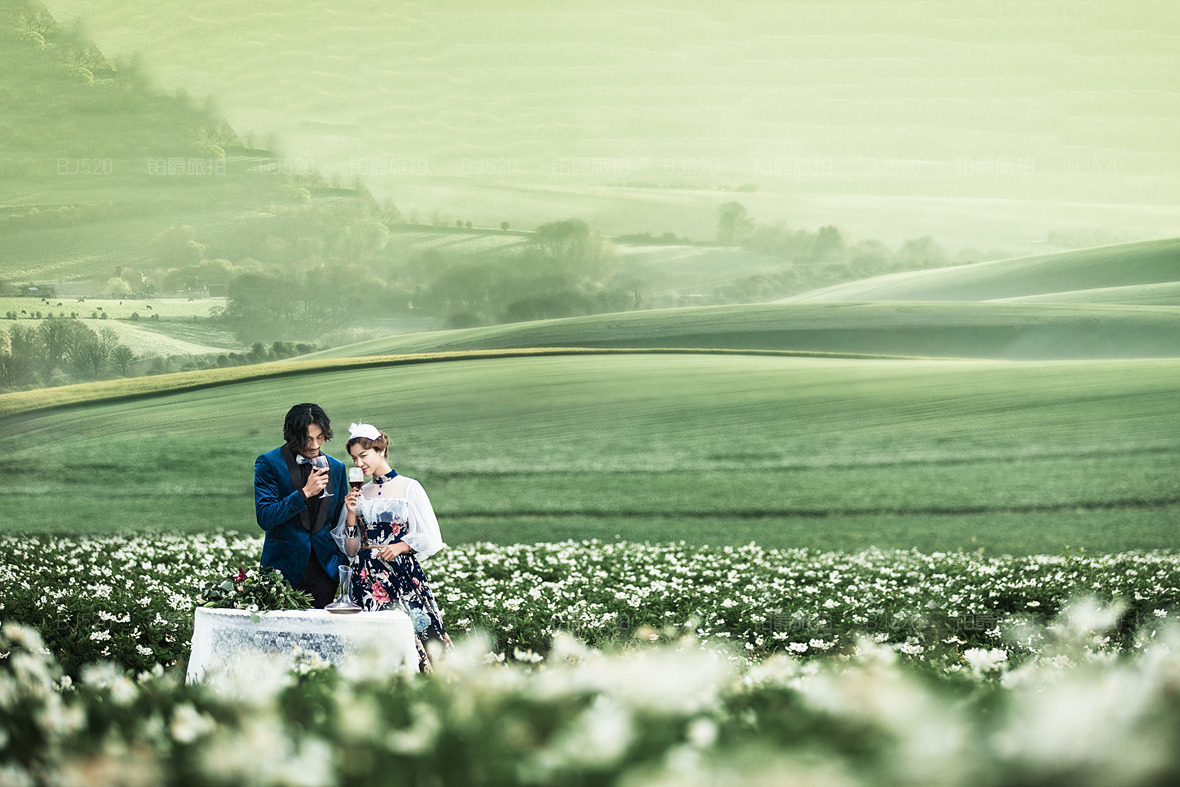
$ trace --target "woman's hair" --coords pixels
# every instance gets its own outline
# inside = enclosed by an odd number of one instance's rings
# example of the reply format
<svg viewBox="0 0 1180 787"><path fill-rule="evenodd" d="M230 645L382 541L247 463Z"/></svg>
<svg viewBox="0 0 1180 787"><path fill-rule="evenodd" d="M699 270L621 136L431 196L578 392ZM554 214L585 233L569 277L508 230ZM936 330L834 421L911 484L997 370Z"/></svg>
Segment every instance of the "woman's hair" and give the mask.
<svg viewBox="0 0 1180 787"><path fill-rule="evenodd" d="M293 451L297 452L306 446L308 439L308 429L314 423L320 427L325 441L331 440L333 435L330 426L330 419L320 406L312 403L304 403L296 405L289 410L285 417L283 431L284 439L287 447Z"/></svg>
<svg viewBox="0 0 1180 787"><path fill-rule="evenodd" d="M351 437L346 444L346 451L351 457L351 448L354 444L359 446L363 449L374 449L384 453L387 452L389 445L389 436L381 430L380 437L373 439L362 437Z"/></svg>

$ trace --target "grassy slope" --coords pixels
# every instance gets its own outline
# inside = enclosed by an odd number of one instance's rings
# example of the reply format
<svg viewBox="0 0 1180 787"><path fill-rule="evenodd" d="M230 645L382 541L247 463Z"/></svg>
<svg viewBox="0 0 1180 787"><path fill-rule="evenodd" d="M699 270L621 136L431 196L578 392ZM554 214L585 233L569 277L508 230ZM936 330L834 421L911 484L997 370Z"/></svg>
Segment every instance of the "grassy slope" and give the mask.
<svg viewBox="0 0 1180 787"><path fill-rule="evenodd" d="M1106 288L1180 282L1180 238L1099 247L1060 253L978 263L968 265L888 275L830 287L790 298L784 302L853 301L980 301Z"/></svg>
<svg viewBox="0 0 1180 787"><path fill-rule="evenodd" d="M1057 551L1069 545L1098 550L1176 546L1180 429L1174 392L1180 361L1049 363L866 361L745 356L613 354L527 358L500 358L278 377L187 392L9 416L0 420L1 521L8 530L74 533L133 529L197 531L219 526L253 532L250 482L253 457L277 443L282 414L292 401L319 400L342 424L369 419L393 433L395 467L425 482L451 539L512 541L595 536L854 548L871 544L941 550L975 546L1014 552ZM64 502L45 455L68 434L70 455L88 458Z"/></svg>
<svg viewBox="0 0 1180 787"><path fill-rule="evenodd" d="M1180 282L1166 282L1166 283L1099 288L1077 291L1058 292L1039 295L1017 297L1003 300L1013 302L1036 303L1068 303L1111 304L1135 306L1173 306L1180 305Z"/></svg>
<svg viewBox="0 0 1180 787"><path fill-rule="evenodd" d="M413 352L435 352L532 347L694 347L785 350L806 352L901 355L905 356L1043 359L1180 356L1180 312L1171 308L1145 309L1131 307L1009 304L868 303L864 304L780 304L672 309L540 321L462 330L391 336L325 351L310 358L353 357Z"/></svg>
<svg viewBox="0 0 1180 787"><path fill-rule="evenodd" d="M190 224L202 234L226 228L278 205L290 204L283 178L259 174L257 156L235 154L233 134L213 112L182 97L165 95L151 88L134 68L101 71L93 81L68 68L89 43L70 32L47 31L43 47L15 33L25 2L0 11L0 146L0 276L19 282L111 277L118 265L138 266L153 257L152 239L168 227Z"/></svg>

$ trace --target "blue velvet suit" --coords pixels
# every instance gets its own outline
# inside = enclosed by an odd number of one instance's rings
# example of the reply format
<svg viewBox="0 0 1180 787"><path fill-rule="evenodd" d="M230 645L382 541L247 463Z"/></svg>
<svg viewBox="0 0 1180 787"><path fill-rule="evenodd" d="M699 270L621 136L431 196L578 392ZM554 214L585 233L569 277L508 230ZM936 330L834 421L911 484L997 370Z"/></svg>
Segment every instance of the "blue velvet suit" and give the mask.
<svg viewBox="0 0 1180 787"><path fill-rule="evenodd" d="M333 582L337 578L338 566L347 562L329 531L336 523L348 489L345 464L329 456L330 482L328 489L334 496L322 500L316 520L312 521L306 500L302 492L303 481L293 453L283 445L258 457L255 464L256 521L266 534L261 555L261 565L277 567L292 586L298 585L304 574L311 552Z"/></svg>

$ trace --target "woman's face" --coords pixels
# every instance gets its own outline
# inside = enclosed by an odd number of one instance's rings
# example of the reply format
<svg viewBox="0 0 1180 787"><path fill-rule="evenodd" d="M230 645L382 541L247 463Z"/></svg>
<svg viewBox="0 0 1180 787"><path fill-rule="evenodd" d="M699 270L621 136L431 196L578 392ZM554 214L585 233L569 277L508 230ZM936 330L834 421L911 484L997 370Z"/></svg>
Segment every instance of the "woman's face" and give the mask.
<svg viewBox="0 0 1180 787"><path fill-rule="evenodd" d="M350 447L349 452L353 459L354 465L361 468L367 476L381 475L388 472L389 468L387 461L382 452L375 448L364 448L359 444L355 444Z"/></svg>

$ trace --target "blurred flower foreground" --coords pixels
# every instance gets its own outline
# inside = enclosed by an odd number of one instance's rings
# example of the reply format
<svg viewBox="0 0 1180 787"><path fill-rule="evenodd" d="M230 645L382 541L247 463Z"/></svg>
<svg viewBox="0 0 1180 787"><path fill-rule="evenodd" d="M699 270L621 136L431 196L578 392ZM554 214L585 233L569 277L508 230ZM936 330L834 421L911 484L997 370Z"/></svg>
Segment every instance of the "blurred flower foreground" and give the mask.
<svg viewBox="0 0 1180 787"><path fill-rule="evenodd" d="M321 785L365 782L422 785L1089 785L1167 785L1180 783L1180 632L1174 626L1180 557L1169 553L1009 557L874 551L843 553L593 542L452 548L431 563L437 592L459 646L428 676L389 674L381 653L370 653L337 670L310 653L244 658L192 685L183 681L192 614L204 591L257 559L259 539L189 536L58 541L52 553L34 539L0 539L0 785Z"/></svg>
<svg viewBox="0 0 1180 787"><path fill-rule="evenodd" d="M480 637L469 637L428 676L382 675L380 653L362 657L339 670L309 655L243 658L197 684L184 684L176 671L157 667L134 676L109 661L87 665L76 682L65 675L34 629L9 623L0 628L0 785L96 784L325 785L371 783L462 785L913 785L1164 785L1180 780L1180 637L1174 629L1155 630L1134 654L1116 655L1092 650L1119 612L1082 601L1039 632L1042 652L1012 669L1003 649L968 650L955 676L934 679L893 647L862 640L849 653L803 662L782 653L754 663L725 647L688 637L603 653L567 636L557 636L547 658L497 656Z"/></svg>

